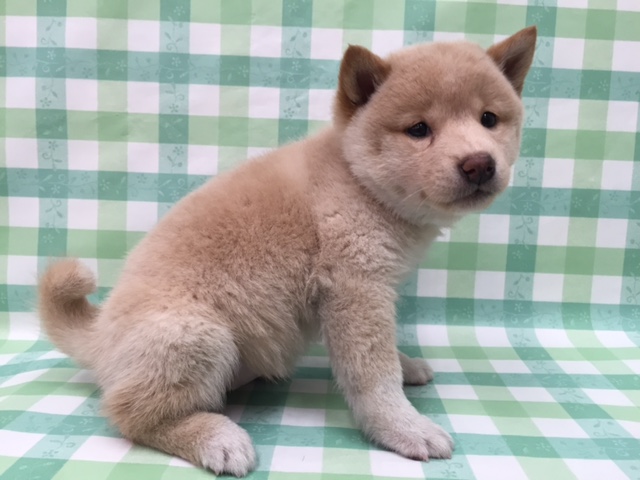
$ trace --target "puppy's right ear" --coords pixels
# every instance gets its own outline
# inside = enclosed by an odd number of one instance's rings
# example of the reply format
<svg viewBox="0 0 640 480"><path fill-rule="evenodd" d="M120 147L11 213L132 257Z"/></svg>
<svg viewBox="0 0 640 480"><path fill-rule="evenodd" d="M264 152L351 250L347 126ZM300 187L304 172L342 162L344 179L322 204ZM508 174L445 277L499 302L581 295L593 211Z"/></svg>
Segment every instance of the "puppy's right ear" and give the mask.
<svg viewBox="0 0 640 480"><path fill-rule="evenodd" d="M340 66L339 83L334 112L336 123L346 123L354 115L358 108L366 104L377 89L386 79L390 71L390 65L384 60L363 47L350 45L344 55Z"/></svg>

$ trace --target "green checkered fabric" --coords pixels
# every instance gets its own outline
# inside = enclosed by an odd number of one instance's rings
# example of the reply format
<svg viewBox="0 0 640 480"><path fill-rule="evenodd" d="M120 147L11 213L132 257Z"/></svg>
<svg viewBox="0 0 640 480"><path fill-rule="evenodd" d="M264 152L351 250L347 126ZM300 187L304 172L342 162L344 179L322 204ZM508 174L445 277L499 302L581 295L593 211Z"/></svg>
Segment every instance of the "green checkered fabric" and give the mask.
<svg viewBox="0 0 640 480"><path fill-rule="evenodd" d="M42 335L33 311L36 277L51 256L77 256L98 273L101 299L115 283L125 254L174 203L212 175L235 166L250 156L320 129L328 121L341 53L349 43L363 45L382 55L409 43L466 38L487 45L533 23L540 29L536 57L524 91L526 119L521 158L508 191L487 212L469 217L439 241L400 293L398 334L400 347L406 354L428 358L437 373L432 385L405 389L414 405L454 435L456 450L451 461L414 462L369 445L355 427L342 397L334 387L325 350L316 346L301 361L293 379L276 385L255 383L230 394L227 413L249 431L261 460L251 478L280 480L384 478L477 479L640 479L640 2L636 0L496 0L453 1L391 0L0 0L0 476L4 479L43 479L212 478L183 461L124 441L99 413L99 394L91 376L51 346Z"/></svg>

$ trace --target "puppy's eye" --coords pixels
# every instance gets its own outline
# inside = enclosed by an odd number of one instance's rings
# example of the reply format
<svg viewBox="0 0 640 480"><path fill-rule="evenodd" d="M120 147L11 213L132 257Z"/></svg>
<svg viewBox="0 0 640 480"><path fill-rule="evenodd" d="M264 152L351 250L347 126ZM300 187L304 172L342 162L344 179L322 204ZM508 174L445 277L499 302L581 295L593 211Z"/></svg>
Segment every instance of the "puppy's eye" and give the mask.
<svg viewBox="0 0 640 480"><path fill-rule="evenodd" d="M425 122L420 122L412 126L407 129L406 132L409 136L416 138L423 138L429 136L431 133L431 129Z"/></svg>
<svg viewBox="0 0 640 480"><path fill-rule="evenodd" d="M482 115L481 120L481 124L485 127L490 129L491 128L495 127L498 121L497 117L494 113L490 112L484 112Z"/></svg>

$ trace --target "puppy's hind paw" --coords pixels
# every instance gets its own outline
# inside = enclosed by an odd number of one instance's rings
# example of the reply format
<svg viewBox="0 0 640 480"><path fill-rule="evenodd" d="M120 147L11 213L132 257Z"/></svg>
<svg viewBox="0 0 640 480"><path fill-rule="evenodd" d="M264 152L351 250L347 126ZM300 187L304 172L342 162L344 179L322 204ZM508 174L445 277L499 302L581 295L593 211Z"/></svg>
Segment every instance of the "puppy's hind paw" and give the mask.
<svg viewBox="0 0 640 480"><path fill-rule="evenodd" d="M401 357L403 381L404 385L425 385L434 378L434 373L432 369L424 359L420 358Z"/></svg>

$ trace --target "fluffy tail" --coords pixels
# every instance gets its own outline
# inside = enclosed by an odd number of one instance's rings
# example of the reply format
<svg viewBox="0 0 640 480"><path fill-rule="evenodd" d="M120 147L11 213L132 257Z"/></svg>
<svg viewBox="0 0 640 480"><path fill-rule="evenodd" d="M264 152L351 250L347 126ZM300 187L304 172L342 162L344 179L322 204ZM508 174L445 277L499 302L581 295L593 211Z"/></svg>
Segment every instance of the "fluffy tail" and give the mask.
<svg viewBox="0 0 640 480"><path fill-rule="evenodd" d="M45 330L50 340L63 352L73 358L85 367L91 367L91 328L99 310L87 300L86 296L96 291L96 284L92 272L85 266L75 259L66 259L50 265L39 281L39 297L38 310Z"/></svg>

